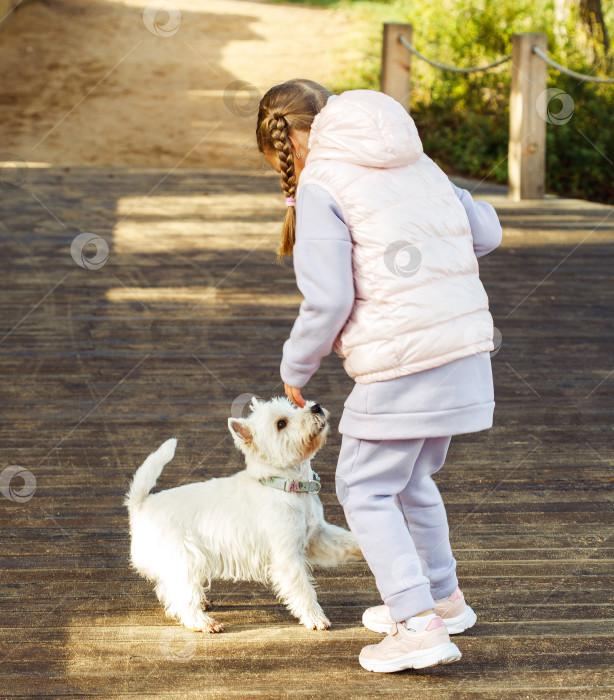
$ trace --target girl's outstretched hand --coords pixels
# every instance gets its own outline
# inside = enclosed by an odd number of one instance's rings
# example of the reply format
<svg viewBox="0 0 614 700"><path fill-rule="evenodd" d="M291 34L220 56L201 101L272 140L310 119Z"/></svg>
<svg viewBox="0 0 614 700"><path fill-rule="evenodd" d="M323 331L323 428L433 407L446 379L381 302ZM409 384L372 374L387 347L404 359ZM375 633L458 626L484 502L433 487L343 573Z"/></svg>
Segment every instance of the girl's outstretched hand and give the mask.
<svg viewBox="0 0 614 700"><path fill-rule="evenodd" d="M301 395L301 388L293 387L285 383L284 382L284 387L286 395L291 399L294 404L301 408L305 406L306 402Z"/></svg>

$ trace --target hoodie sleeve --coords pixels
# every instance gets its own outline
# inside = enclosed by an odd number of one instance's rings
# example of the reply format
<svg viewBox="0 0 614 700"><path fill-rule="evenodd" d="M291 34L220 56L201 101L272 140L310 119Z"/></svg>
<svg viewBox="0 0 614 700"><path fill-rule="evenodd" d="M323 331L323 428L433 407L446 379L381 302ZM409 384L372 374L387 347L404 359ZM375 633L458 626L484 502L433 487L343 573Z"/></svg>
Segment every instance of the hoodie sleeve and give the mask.
<svg viewBox="0 0 614 700"><path fill-rule="evenodd" d="M487 254L500 245L502 238L502 228L495 210L492 205L484 201L474 201L470 193L466 190L462 189L451 183L455 193L464 207L470 223L474 244L474 251L477 258Z"/></svg>
<svg viewBox="0 0 614 700"><path fill-rule="evenodd" d="M331 352L334 341L346 322L352 310L354 301L354 286L352 264L352 240L337 203L325 190L316 185L307 185L300 190L296 205L297 222L296 237L293 253L293 263L298 287L304 298L289 338L284 344L280 373L283 381L292 386L302 388L317 370L323 357Z"/></svg>

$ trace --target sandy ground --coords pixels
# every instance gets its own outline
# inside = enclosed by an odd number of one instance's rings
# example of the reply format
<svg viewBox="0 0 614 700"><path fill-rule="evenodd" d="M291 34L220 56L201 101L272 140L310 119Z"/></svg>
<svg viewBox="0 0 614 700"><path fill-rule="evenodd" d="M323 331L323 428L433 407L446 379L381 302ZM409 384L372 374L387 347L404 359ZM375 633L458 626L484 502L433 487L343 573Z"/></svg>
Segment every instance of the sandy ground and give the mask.
<svg viewBox="0 0 614 700"><path fill-rule="evenodd" d="M327 85L341 67L357 58L344 47L350 20L339 11L245 0L179 0L151 2L141 0L27 0L12 13L0 29L0 64L4 68L0 87L1 161L20 160L58 165L193 166L263 168L267 166L255 147L254 128L258 101L268 87L293 77L307 77Z"/></svg>

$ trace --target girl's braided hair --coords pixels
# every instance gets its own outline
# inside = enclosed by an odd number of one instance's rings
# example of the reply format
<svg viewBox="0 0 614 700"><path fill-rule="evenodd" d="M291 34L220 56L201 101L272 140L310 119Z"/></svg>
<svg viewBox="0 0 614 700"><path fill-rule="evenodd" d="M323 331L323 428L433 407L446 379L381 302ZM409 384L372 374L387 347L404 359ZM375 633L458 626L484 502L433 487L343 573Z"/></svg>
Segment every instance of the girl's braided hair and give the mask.
<svg viewBox="0 0 614 700"><path fill-rule="evenodd" d="M293 79L269 89L260 102L256 130L257 145L261 153L277 153L281 174L281 187L286 197L295 197L297 185L295 173L293 148L289 136L291 130L309 130L315 117L325 105L332 93L316 82L306 79ZM281 243L278 253L278 262L284 256L292 253L295 240L296 218L295 206L288 206L283 226Z"/></svg>

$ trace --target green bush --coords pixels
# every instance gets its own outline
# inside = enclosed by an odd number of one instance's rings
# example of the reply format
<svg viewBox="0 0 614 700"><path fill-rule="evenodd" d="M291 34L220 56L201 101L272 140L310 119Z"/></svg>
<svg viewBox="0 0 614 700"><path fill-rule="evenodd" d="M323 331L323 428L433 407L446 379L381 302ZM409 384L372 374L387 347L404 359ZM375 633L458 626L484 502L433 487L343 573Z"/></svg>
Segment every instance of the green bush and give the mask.
<svg viewBox="0 0 614 700"><path fill-rule="evenodd" d="M603 76L606 63L600 55L597 66L593 65L580 43L575 17L571 14L564 25L554 30L553 0L484 0L480 2L447 0L436 2L425 0L392 0L388 2L371 2L363 0L314 0L304 3L338 8L352 13L362 28L357 48L363 56L359 66L339 74L331 88L337 91L359 88L379 89L382 23L386 21L413 23L413 44L422 53L442 63L462 67L486 64L511 53L511 38L514 33L541 32L548 36L548 53L554 60L579 72ZM420 131L426 152L448 171L503 183L507 181L507 159L509 122L510 62L485 73L458 74L434 68L412 56L411 111ZM614 161L614 86L579 81L549 68L548 87L556 87L572 97L574 105L573 116L566 124L547 124L547 190L558 194L614 203L612 168ZM614 35L614 4L602 2L610 35ZM551 107L555 114L559 107L555 100Z"/></svg>

